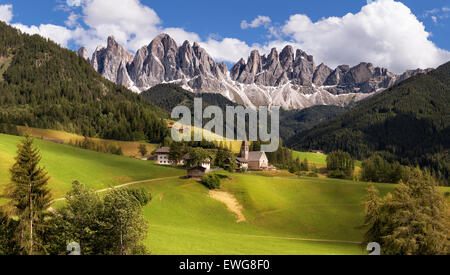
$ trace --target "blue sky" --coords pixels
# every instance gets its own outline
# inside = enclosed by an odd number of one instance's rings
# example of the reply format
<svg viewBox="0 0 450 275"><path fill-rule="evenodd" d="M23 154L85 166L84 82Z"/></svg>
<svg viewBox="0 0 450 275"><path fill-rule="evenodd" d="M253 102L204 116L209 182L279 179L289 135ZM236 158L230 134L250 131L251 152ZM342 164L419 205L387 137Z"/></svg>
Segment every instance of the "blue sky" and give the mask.
<svg viewBox="0 0 450 275"><path fill-rule="evenodd" d="M0 6L12 5L12 18L6 21L27 32L40 34L51 38L64 46L74 49L86 45L91 53L97 44L105 44L106 36L113 34L119 42L132 52L148 43L158 32L168 32L179 43L186 39L199 42L215 59L232 63L241 57L246 58L251 49L256 48L263 52L269 51L271 47L280 48L288 43L305 50L314 55L318 61L334 66L343 63L352 64L361 61L367 61L399 71L409 68L435 66L449 59L450 41L449 31L450 17L450 0L408 0L398 1L388 0L368 1L381 3L378 8L366 8L366 13L360 13L363 7L373 5L364 0L337 1L327 0L303 1L281 0L274 1L262 0L256 1L234 0L221 1L189 0L121 0L122 4L127 2L127 6L114 5L115 0L42 0L38 1L20 0L0 0ZM341 27L337 32L333 30L333 18L337 18ZM367 51L351 49L354 44L360 44L359 48L366 47ZM330 35L323 37L316 33L323 30ZM344 17L349 13L356 15L352 17ZM413 55L420 55L415 62ZM395 14L388 14L391 10L395 10ZM314 24L323 20L327 20L321 24ZM241 24L244 19L248 24ZM421 29L422 22L426 29ZM402 52L409 51L409 56ZM398 19L389 22L390 18ZM259 16L260 20L253 21ZM0 20L2 15L0 7Z"/></svg>

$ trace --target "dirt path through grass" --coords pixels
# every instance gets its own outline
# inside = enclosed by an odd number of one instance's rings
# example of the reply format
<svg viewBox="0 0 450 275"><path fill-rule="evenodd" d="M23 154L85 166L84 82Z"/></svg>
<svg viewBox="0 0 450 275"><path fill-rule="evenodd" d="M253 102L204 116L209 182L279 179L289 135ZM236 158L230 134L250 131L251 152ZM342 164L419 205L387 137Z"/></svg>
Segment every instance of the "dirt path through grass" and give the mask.
<svg viewBox="0 0 450 275"><path fill-rule="evenodd" d="M244 222L246 221L246 219L242 212L243 207L239 203L235 197L231 194L223 191L210 190L209 192L209 196L214 199L226 205L228 210L233 213L236 214L237 218L237 223Z"/></svg>
<svg viewBox="0 0 450 275"><path fill-rule="evenodd" d="M123 184L95 191L97 193L101 193L114 189L124 188L125 187L138 184L145 183L153 182L162 180L173 179L179 178L179 176L175 176L173 177L168 177L152 179L148 180L136 181ZM57 199L52 202L53 203L66 200L65 198L59 198L61 199Z"/></svg>

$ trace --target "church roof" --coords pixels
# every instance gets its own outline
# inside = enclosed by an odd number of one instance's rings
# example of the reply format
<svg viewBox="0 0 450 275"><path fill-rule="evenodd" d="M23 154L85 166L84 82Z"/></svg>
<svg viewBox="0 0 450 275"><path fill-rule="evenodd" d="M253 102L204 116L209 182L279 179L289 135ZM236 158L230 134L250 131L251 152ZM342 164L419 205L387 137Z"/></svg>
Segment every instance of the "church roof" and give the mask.
<svg viewBox="0 0 450 275"><path fill-rule="evenodd" d="M244 159L246 158L238 157L240 158L236 158L236 162L237 161L241 163L248 163L248 160Z"/></svg>
<svg viewBox="0 0 450 275"><path fill-rule="evenodd" d="M253 151L255 152L249 152L248 159L248 161L257 161L261 160L261 158L266 154L263 152Z"/></svg>

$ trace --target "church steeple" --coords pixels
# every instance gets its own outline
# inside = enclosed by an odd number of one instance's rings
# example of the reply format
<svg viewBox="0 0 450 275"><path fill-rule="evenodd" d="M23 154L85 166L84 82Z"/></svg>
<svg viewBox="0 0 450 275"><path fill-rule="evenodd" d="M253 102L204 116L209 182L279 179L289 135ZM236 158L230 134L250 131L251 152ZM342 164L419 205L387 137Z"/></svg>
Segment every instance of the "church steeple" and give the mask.
<svg viewBox="0 0 450 275"><path fill-rule="evenodd" d="M249 156L249 143L247 140L242 143L241 153L241 157L245 159L246 160L248 160Z"/></svg>

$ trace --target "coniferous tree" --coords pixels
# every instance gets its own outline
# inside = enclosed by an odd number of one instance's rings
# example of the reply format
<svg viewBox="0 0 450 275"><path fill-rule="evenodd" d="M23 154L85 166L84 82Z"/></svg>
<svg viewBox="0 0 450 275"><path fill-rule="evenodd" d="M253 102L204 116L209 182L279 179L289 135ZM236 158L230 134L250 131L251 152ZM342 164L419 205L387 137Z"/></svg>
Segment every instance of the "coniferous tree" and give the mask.
<svg viewBox="0 0 450 275"><path fill-rule="evenodd" d="M378 242L381 246L383 254L392 255L428 255L449 254L448 227L448 220L446 202L437 188L436 182L428 171L423 172L417 168L409 172L406 183L401 182L393 193L389 193L384 199L379 200L376 190L370 190L368 200L366 204L366 222L365 226L368 230L365 236L365 245L369 242Z"/></svg>
<svg viewBox="0 0 450 275"><path fill-rule="evenodd" d="M10 206L11 215L17 216L19 220L16 236L23 253L32 255L40 251L41 244L37 232L44 219L45 211L51 206L51 196L50 191L47 186L49 177L43 168L39 166L41 155L38 149L33 147L33 139L28 136L18 145L18 150L15 163L10 170L11 176L11 182L8 187L7 194L11 199Z"/></svg>
<svg viewBox="0 0 450 275"><path fill-rule="evenodd" d="M0 255L16 255L20 253L20 248L14 238L17 227L18 222L12 219L9 219L5 213L0 210Z"/></svg>
<svg viewBox="0 0 450 275"><path fill-rule="evenodd" d="M184 155L183 148L183 144L178 142L173 142L170 146L169 159L175 167L181 160L183 160Z"/></svg>
<svg viewBox="0 0 450 275"><path fill-rule="evenodd" d="M140 144L138 148L139 151L142 157L146 157L144 156L148 153L147 146L145 144Z"/></svg>
<svg viewBox="0 0 450 275"><path fill-rule="evenodd" d="M376 242L381 243L381 232L380 213L379 208L381 200L379 192L371 183L367 189L367 194L365 203L365 222L362 228L368 228L367 232L364 235L364 240L363 244L367 244L372 242Z"/></svg>

